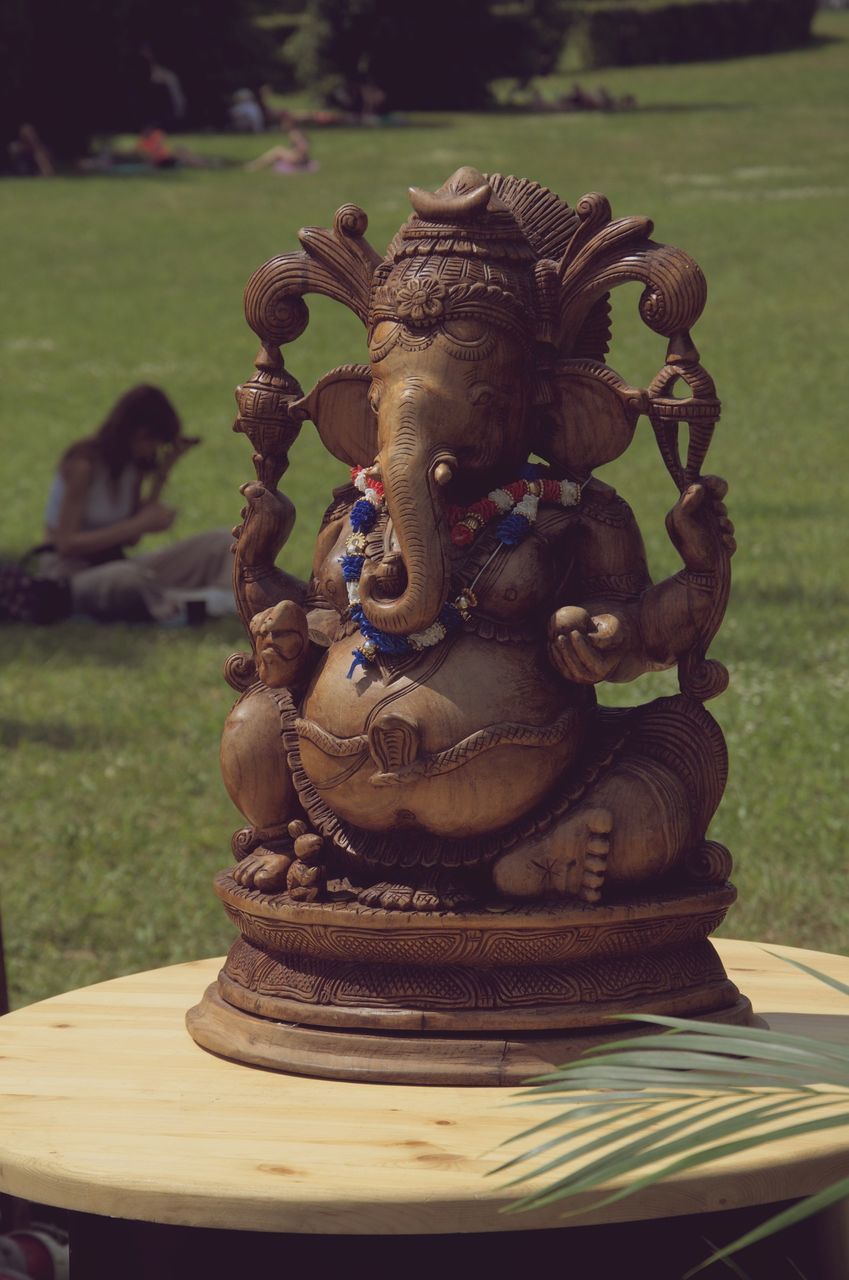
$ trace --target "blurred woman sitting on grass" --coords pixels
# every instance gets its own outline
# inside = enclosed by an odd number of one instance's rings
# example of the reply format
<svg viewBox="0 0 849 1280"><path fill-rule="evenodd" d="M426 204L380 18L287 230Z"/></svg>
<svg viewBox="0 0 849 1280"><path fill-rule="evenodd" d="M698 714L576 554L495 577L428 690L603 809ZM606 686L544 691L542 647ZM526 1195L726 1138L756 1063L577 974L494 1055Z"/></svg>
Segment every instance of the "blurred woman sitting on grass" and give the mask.
<svg viewBox="0 0 849 1280"><path fill-rule="evenodd" d="M145 534L162 532L172 527L177 511L159 500L173 465L200 440L182 435L180 420L168 397L157 387L143 384L130 389L117 401L96 433L71 445L62 457L49 494L45 516L46 542L40 549L39 574L69 582L72 611L101 620L139 621L151 620L168 625L234 611L231 583L231 533L223 528L199 534L152 552L126 557L126 549L137 545Z"/></svg>
<svg viewBox="0 0 849 1280"><path fill-rule="evenodd" d="M309 142L305 134L295 124L294 119L288 112L280 112L279 124L288 141L288 146L280 145L274 146L243 166L246 171L254 172L269 168L278 173L291 174L314 171L319 167L317 162L312 159Z"/></svg>

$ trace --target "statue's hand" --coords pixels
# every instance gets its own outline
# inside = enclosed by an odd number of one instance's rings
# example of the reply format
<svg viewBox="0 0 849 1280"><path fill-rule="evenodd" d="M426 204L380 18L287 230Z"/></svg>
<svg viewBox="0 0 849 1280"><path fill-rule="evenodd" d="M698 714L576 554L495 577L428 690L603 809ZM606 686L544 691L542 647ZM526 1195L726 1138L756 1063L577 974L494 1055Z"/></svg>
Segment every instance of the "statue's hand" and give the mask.
<svg viewBox="0 0 849 1280"><path fill-rule="evenodd" d="M233 532L240 537L239 552L242 562L247 565L255 565L273 561L291 533L295 520L295 506L285 494L254 481L241 486L240 491L246 502L241 514L246 523Z"/></svg>
<svg viewBox="0 0 849 1280"><path fill-rule="evenodd" d="M306 614L300 605L290 600L286 600L254 616L249 625L255 641L257 667L260 678L267 687L285 688L297 683L303 673L309 645L308 624Z"/></svg>
<svg viewBox="0 0 849 1280"><path fill-rule="evenodd" d="M699 483L691 484L681 495L667 517L667 530L687 569L697 572L709 572L715 570L720 556L733 554L736 549L733 526L723 501L728 489L727 483L718 476L703 476Z"/></svg>
<svg viewBox="0 0 849 1280"><path fill-rule="evenodd" d="M620 661L626 648L625 630L619 618L611 614L602 614L592 617L583 607L567 606L556 611L549 623L549 652L553 665L566 678L578 684L593 684L604 680Z"/></svg>

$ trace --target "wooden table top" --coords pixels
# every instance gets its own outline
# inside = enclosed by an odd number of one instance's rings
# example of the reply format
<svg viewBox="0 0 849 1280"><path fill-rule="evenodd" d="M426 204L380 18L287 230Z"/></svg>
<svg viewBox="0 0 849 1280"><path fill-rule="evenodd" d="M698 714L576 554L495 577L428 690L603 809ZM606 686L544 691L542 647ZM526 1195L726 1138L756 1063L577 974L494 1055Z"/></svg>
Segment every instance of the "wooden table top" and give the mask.
<svg viewBox="0 0 849 1280"><path fill-rule="evenodd" d="M530 1229L561 1225L557 1207L515 1217L497 1212L513 1198L500 1179L483 1176L504 1159L497 1145L543 1115L511 1106L512 1089L375 1085L300 1078L234 1064L204 1052L189 1038L182 1019L217 973L221 960L211 959L120 978L43 1001L0 1018L0 1190L35 1201L110 1216L187 1225L283 1232L397 1234ZM654 1218L765 1203L809 1193L844 1174L849 1156L849 1118L842 1129L761 1148L650 1189L605 1211L584 1213L577 1223ZM849 1000L752 943L716 940L728 972L773 1027L821 1039L849 1040ZM849 958L771 946L777 951L849 982Z"/></svg>

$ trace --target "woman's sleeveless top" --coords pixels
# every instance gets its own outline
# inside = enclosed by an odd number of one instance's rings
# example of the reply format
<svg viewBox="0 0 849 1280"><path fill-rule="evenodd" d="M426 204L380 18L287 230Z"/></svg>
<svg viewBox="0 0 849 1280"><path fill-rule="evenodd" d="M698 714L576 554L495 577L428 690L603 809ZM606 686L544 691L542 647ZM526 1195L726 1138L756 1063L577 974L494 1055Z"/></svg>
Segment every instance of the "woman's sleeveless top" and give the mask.
<svg viewBox="0 0 849 1280"><path fill-rule="evenodd" d="M135 509L138 480L138 473L135 467L127 466L114 482L105 467L98 465L94 470L83 514L81 527L83 531L96 530L131 517ZM55 475L48 497L45 512L45 523L48 529L54 529L58 526L59 516L66 489L65 480L60 471Z"/></svg>

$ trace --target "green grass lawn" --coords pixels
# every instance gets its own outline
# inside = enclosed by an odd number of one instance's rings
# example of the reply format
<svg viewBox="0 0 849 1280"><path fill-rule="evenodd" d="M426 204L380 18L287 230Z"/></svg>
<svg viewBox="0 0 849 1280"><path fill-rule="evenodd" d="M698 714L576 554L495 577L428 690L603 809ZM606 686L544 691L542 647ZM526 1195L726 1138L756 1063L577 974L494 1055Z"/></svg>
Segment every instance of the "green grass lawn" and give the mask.
<svg viewBox="0 0 849 1280"><path fill-rule="evenodd" d="M408 211L408 185L436 186L463 163L536 178L572 202L589 189L606 192L616 214L652 215L658 237L689 250L707 272L711 298L695 337L725 405L709 466L730 479L740 545L729 617L713 648L733 673L730 691L712 707L728 736L733 773L712 833L733 849L740 897L725 932L835 951L849 951L844 734L849 723L849 588L847 582L849 483L846 413L849 14L820 14L817 43L799 52L735 62L597 72L583 82L637 95L638 111L604 116L501 114L416 118L407 128L316 131L317 173L288 178L232 168L147 175L3 181L0 226L6 257L0 344L4 366L2 554L21 552L40 538L40 517L55 461L66 442L92 429L121 390L140 380L161 383L204 444L175 474L171 496L182 512L173 537L237 519L238 484L252 476L249 445L231 432L234 385L251 373L255 343L242 318L241 290L252 269L273 253L294 248L301 224L328 225L338 204L354 200L368 209L371 242L382 250ZM2 628L3 813L0 888L12 998L18 1004L94 980L225 950L232 932L208 884L229 860L229 833L241 824L217 777L217 740L232 694L219 675L223 660L244 641L235 622L182 632L69 624L41 630ZM637 509L656 576L678 567L662 525L674 495L646 424L631 451L608 475ZM285 565L305 574L319 513L341 471L306 426L286 480L300 513ZM312 323L286 359L305 387L333 365L365 356L361 326L339 306L311 301ZM631 381L645 383L663 359L663 344L638 323L636 287L620 291L612 364ZM189 139L199 150L244 161L260 148L252 139L207 136ZM630 686L620 695L639 702L675 686L670 672ZM544 86L552 96L570 81Z"/></svg>

